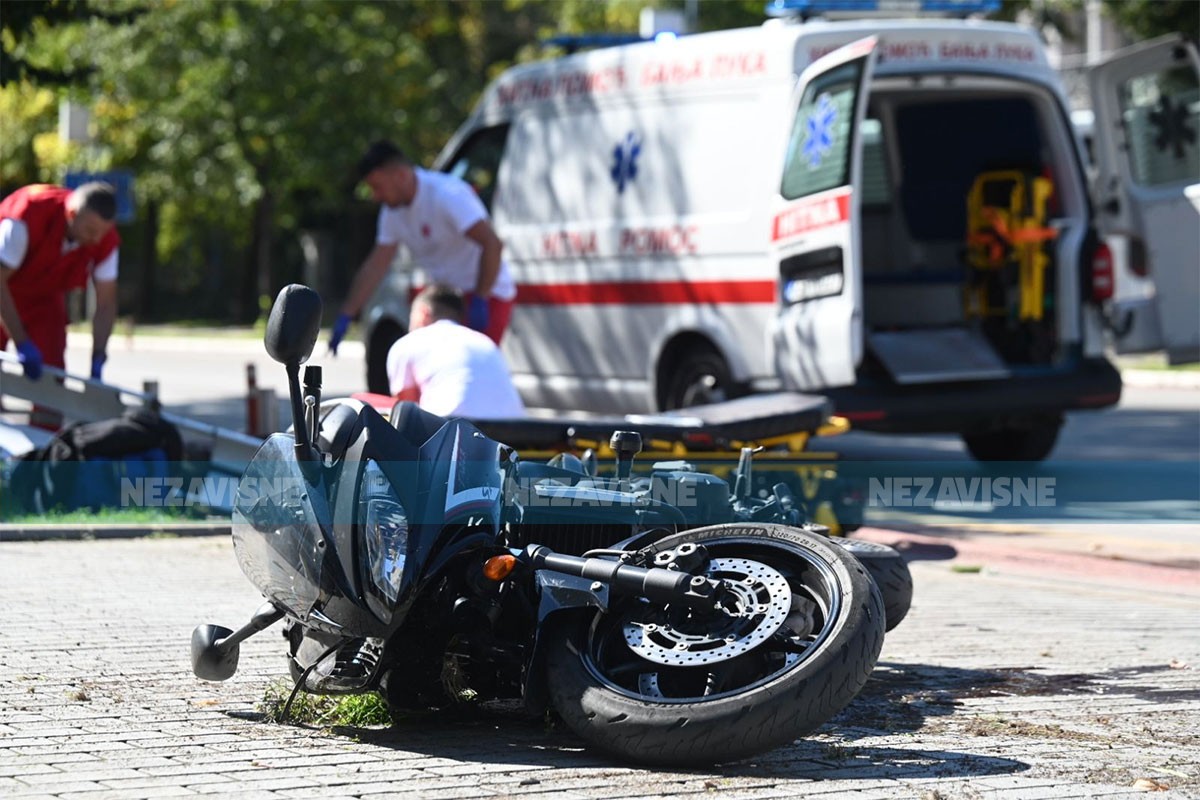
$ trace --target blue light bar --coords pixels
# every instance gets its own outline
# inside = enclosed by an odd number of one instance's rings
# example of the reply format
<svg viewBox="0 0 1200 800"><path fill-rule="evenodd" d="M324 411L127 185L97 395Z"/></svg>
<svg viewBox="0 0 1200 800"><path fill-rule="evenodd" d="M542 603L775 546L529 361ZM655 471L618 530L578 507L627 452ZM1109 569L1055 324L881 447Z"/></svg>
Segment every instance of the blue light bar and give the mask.
<svg viewBox="0 0 1200 800"><path fill-rule="evenodd" d="M812 17L827 15L886 15L890 16L909 15L944 15L963 16L992 13L1000 9L1001 0L770 0L765 9L767 15L777 17L789 16Z"/></svg>

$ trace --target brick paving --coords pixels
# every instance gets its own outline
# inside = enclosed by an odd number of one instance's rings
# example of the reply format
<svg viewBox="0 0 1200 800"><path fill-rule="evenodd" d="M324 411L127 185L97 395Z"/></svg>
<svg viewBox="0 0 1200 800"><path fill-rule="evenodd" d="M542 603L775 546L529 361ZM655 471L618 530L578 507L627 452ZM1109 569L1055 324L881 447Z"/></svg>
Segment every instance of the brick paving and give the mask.
<svg viewBox="0 0 1200 800"><path fill-rule="evenodd" d="M194 679L187 659L191 628L202 621L238 627L261 601L237 568L228 540L222 537L0 543L0 797L118 799L194 796L253 798L567 798L670 797L871 799L1200 797L1200 597L1146 580L1137 586L1073 577L1064 580L987 568L980 572L955 572L950 561L915 561L916 597L910 617L887 637L879 668L861 697L816 735L748 762L698 772L635 769L589 751L564 728L499 715L456 721L434 718L393 728L324 731L259 722L255 710L267 687L286 676L282 640L271 630L243 644L240 673L222 685Z"/></svg>

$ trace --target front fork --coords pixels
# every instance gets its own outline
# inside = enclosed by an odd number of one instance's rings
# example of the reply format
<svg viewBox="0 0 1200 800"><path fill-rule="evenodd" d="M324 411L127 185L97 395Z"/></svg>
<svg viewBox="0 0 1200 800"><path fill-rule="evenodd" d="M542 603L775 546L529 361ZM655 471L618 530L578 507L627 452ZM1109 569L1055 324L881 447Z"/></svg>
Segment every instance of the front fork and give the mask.
<svg viewBox="0 0 1200 800"><path fill-rule="evenodd" d="M612 593L640 596L658 604L683 604L696 611L713 612L719 609L728 589L723 580L714 580L691 572L706 565L708 560L707 551L701 544L685 543L674 549L657 554L652 568L640 567L627 563L626 556L619 560L574 556L555 553L543 545L530 545L516 557L534 570L546 570L592 580L596 590L607 586Z"/></svg>

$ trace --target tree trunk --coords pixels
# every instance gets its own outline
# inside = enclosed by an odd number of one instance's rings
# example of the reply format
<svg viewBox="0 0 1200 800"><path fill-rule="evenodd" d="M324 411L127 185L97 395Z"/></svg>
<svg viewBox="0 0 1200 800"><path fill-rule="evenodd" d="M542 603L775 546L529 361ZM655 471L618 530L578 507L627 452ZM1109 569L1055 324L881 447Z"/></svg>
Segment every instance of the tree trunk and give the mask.
<svg viewBox="0 0 1200 800"><path fill-rule="evenodd" d="M241 276L239 296L235 309L237 320L243 324L253 322L261 315L260 298L271 293L271 265L272 231L274 208L274 195L264 188L264 193L255 204L253 214L252 240L246 255L248 262Z"/></svg>
<svg viewBox="0 0 1200 800"><path fill-rule="evenodd" d="M264 298L272 299L272 265L273 225L275 209L275 200L273 192L264 186L264 192L256 204L255 215L255 244L257 255L256 303L261 304Z"/></svg>
<svg viewBox="0 0 1200 800"><path fill-rule="evenodd" d="M156 319L158 258L157 254L157 240L159 229L159 205L155 200L146 203L142 248L143 252L141 280L138 285L136 304L136 318L139 322Z"/></svg>

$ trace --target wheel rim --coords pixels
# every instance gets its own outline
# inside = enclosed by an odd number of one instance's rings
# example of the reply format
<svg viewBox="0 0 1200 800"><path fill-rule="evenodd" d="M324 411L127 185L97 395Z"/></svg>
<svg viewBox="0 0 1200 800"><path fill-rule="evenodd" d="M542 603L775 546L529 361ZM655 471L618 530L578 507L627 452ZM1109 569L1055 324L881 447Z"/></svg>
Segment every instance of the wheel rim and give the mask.
<svg viewBox="0 0 1200 800"><path fill-rule="evenodd" d="M841 605L837 581L829 564L808 552L749 539L706 541L711 557L706 575L734 581L724 614L701 621L685 609L658 606L638 599L595 618L581 653L585 667L597 681L613 691L641 700L662 703L681 703L713 700L751 690L794 670L816 652L834 629Z"/></svg>
<svg viewBox="0 0 1200 800"><path fill-rule="evenodd" d="M726 392L721 386L717 376L707 371L695 375L688 381L683 390L680 398L682 408L724 401L726 397Z"/></svg>

